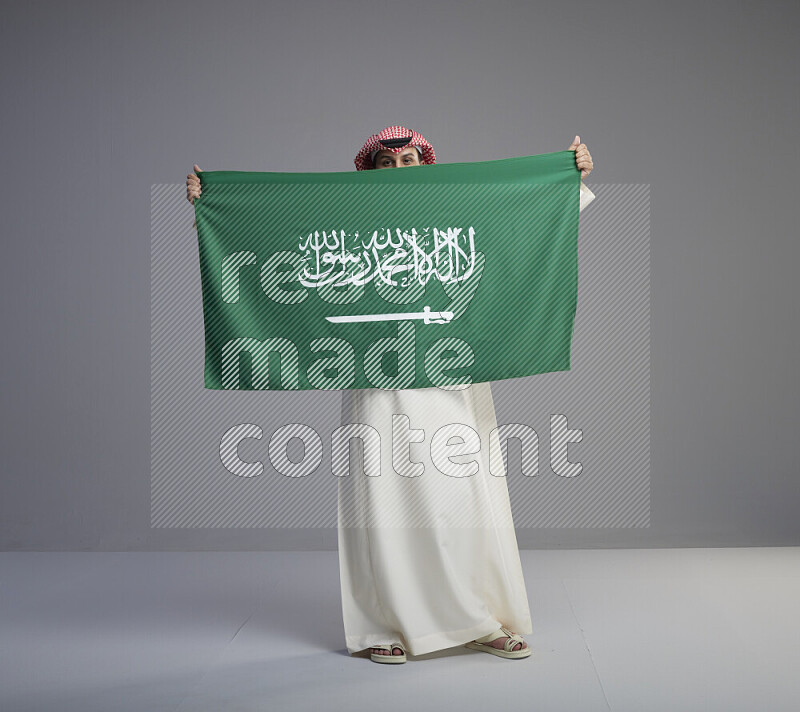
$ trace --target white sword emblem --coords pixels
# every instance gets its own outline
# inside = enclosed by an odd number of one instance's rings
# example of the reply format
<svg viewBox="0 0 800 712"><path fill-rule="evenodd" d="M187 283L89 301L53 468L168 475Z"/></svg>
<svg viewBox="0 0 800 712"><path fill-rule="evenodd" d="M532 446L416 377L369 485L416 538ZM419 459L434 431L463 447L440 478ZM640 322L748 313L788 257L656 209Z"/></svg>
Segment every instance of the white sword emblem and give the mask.
<svg viewBox="0 0 800 712"><path fill-rule="evenodd" d="M436 323L448 323L454 318L454 313L448 311L436 312L432 312L429 306L425 305L422 312L356 315L334 316L325 317L328 321L336 323L400 320L415 320L419 319L423 320L425 324Z"/></svg>

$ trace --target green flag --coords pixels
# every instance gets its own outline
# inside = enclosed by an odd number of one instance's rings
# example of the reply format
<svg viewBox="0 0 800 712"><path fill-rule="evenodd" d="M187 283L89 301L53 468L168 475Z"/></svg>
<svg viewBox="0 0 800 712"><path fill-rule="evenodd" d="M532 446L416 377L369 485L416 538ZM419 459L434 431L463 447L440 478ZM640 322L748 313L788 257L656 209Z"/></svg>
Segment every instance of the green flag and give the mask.
<svg viewBox="0 0 800 712"><path fill-rule="evenodd" d="M568 370L577 296L577 251L580 181L573 150L491 161L410 166L400 169L320 173L200 172L202 195L195 202L205 329L205 388L257 390L448 387Z"/></svg>

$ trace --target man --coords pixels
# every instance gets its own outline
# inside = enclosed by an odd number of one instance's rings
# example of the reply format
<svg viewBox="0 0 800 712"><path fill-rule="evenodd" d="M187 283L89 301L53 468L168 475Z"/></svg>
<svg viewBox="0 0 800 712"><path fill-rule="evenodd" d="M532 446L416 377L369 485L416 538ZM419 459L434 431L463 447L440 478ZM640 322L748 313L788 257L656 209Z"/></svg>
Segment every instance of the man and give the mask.
<svg viewBox="0 0 800 712"><path fill-rule="evenodd" d="M531 632L530 617L505 477L486 476L489 462L484 450L480 466L484 478L471 478L459 508L471 508L475 520L488 518L493 526L469 528L457 533L446 526L447 511L454 506L452 493L438 488L432 477L411 486L400 477L396 486L387 478L339 477L339 551L343 614L348 652L369 648L374 662L405 663L407 647L416 655L461 644L508 659L527 657L532 652L524 639L510 628ZM485 438L497 425L489 383L473 383L468 390L450 391L434 388L390 391L366 389L342 390L342 422L365 422L379 431L382 440L392 441L391 414L404 413L415 426L431 433L446 423L467 423ZM353 160L357 170L366 170L436 164L435 149L421 134L400 126L391 126L368 138ZM397 503L411 511L418 507L433 513L434 525L399 529L342 525L342 511L355 511L369 520L377 519ZM594 169L590 153L577 135L568 150L573 150L582 180ZM201 194L199 177L187 175L187 198L191 202ZM580 209L593 200L595 196L581 183ZM381 479L392 488L390 495L381 494L369 480ZM391 473L391 452L382 464ZM423 458L427 470L436 468Z"/></svg>

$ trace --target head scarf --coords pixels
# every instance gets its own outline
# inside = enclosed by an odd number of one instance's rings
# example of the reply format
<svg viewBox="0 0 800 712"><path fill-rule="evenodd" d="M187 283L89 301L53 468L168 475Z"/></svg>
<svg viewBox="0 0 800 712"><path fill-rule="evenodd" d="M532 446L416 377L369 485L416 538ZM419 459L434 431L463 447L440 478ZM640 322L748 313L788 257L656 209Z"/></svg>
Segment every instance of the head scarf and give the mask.
<svg viewBox="0 0 800 712"><path fill-rule="evenodd" d="M421 155L421 164L436 164L436 157L433 147L421 134L401 126L391 126L369 137L357 154L354 161L357 170L374 169L373 157L379 150L388 150L394 153L398 153L408 147L413 146L417 147Z"/></svg>

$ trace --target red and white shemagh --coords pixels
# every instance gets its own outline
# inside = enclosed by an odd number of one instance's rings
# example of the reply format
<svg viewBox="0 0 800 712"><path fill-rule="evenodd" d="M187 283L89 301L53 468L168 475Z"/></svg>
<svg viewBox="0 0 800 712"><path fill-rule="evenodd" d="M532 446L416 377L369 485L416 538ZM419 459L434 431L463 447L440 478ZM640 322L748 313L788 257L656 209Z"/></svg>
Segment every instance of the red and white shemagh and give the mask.
<svg viewBox="0 0 800 712"><path fill-rule="evenodd" d="M354 162L357 170L374 169L372 154L381 150L388 150L394 153L398 153L410 146L417 146L421 152L421 164L436 164L436 157L433 147L421 134L401 126L390 126L371 136L356 155Z"/></svg>

